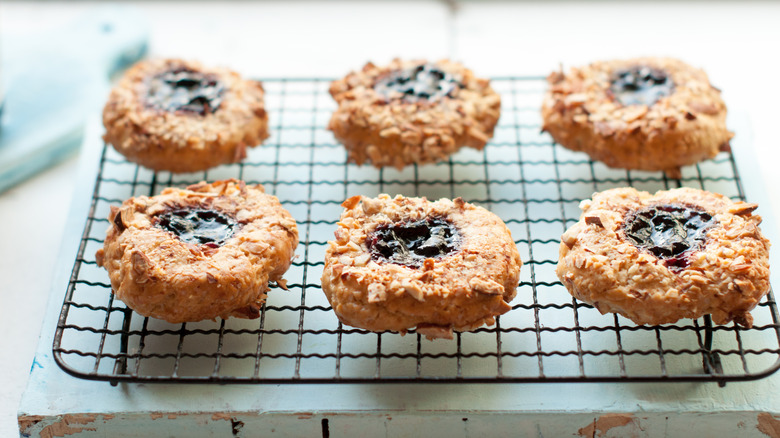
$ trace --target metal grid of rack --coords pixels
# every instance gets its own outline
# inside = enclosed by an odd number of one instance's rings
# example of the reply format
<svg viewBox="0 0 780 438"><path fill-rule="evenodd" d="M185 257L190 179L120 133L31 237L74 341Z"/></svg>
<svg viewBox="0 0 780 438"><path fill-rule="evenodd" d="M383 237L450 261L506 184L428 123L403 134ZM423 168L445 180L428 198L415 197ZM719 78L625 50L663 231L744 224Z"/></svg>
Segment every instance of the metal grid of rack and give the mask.
<svg viewBox="0 0 780 438"><path fill-rule="evenodd" d="M68 373L81 378L117 382L305 383L648 381L733 381L762 378L780 369L780 324L772 292L753 311L755 323L751 330L732 324L714 327L708 318L660 326L638 326L618 315L602 315L593 307L573 299L554 275L561 233L579 218L578 203L596 191L628 185L651 192L683 185L722 193L735 199L746 199L732 154L725 152L707 162L684 168L681 180L669 180L663 173L615 170L554 144L540 129L539 107L545 86L543 78L493 78L493 86L502 96L502 116L493 139L483 151L464 149L440 164L381 170L347 163L345 152L325 127L335 105L327 94L328 79L273 79L264 81L273 136L263 145L250 150L246 161L195 174L154 173L126 161L110 147L103 148L92 201L55 334L53 351L56 362ZM381 193L437 198L459 196L490 209L508 224L523 259L521 282L511 310L497 319L496 325L457 335L454 340L429 341L417 334L374 333L340 324L319 287L324 251L341 211L340 203L349 196ZM163 188L233 177L264 185L297 218L301 240L294 263L286 275L289 291L273 286L258 320L235 319L174 324L138 315L113 297L106 272L96 266L94 254L103 244L109 208L132 196L158 194Z"/></svg>

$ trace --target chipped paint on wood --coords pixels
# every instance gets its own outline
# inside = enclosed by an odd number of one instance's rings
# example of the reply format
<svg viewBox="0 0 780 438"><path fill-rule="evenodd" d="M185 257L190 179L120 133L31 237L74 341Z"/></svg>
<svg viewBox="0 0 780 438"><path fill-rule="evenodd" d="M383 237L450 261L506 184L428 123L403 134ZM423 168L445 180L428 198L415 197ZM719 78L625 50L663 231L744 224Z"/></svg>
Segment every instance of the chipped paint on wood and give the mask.
<svg viewBox="0 0 780 438"><path fill-rule="evenodd" d="M727 412L698 413L691 415L675 415L671 412L657 413L646 412L592 413L532 413L502 412L482 413L471 411L416 413L353 411L345 413L331 411L271 412L246 411L192 412L169 412L157 410L110 415L101 413L74 415L68 416L69 427L63 428L63 415L37 417L20 415L20 430L25 437L77 438L83 436L95 437L130 438L160 436L184 436L181 431L189 431L189 436L243 437L277 435L281 438L305 436L367 436L445 436L450 437L505 436L603 438L619 438L673 437L690 435L691 426L695 424L696 436L758 438L763 437L780 438L780 415L764 413L757 419L758 412ZM95 422L84 423L93 417Z"/></svg>
<svg viewBox="0 0 780 438"><path fill-rule="evenodd" d="M65 436L78 434L85 431L96 431L96 427L87 427L97 420L98 414L68 414L62 416L60 420L43 428L40 435L43 438L65 437ZM109 417L113 418L113 414Z"/></svg>
<svg viewBox="0 0 780 438"><path fill-rule="evenodd" d="M214 421L221 421L219 420L227 421L231 421L234 417L235 414L232 414L224 412L219 412L212 414L211 419Z"/></svg>
<svg viewBox="0 0 780 438"><path fill-rule="evenodd" d="M245 427L245 423L237 418L236 414L232 414L223 412L215 413L211 416L212 421L229 421L231 426L231 432L234 437L240 437L240 431ZM252 415L250 414L244 414L247 415Z"/></svg>
<svg viewBox="0 0 780 438"><path fill-rule="evenodd" d="M96 431L98 425L93 423L100 421L104 424L108 421L114 419L116 415L110 414L90 414L82 413L80 414L68 414L55 417L54 422L51 417L36 415L29 415L19 416L18 421L20 435L24 437L37 436L44 438L64 437L71 435L79 434L85 431ZM41 427L40 432L35 431L37 425L42 422L50 422L52 423Z"/></svg>
<svg viewBox="0 0 780 438"><path fill-rule="evenodd" d="M157 420L162 418L165 417L168 419L176 419L179 414L175 413L168 413L154 412L149 414L151 419L153 420Z"/></svg>
<svg viewBox="0 0 780 438"><path fill-rule="evenodd" d="M30 429L37 424L45 419L46 417L39 415L29 415L25 416L20 416L18 419L18 424L21 437L22 436L30 436Z"/></svg>
<svg viewBox="0 0 780 438"><path fill-rule="evenodd" d="M780 438L780 420L768 413L764 412L758 414L757 419L758 423L756 427L760 431L766 435L772 438Z"/></svg>
<svg viewBox="0 0 780 438"><path fill-rule="evenodd" d="M596 419L590 424L578 430L578 435L584 437L605 437L610 430L616 427L622 427L630 424L634 425L634 430L639 429L635 417L631 414L605 414Z"/></svg>

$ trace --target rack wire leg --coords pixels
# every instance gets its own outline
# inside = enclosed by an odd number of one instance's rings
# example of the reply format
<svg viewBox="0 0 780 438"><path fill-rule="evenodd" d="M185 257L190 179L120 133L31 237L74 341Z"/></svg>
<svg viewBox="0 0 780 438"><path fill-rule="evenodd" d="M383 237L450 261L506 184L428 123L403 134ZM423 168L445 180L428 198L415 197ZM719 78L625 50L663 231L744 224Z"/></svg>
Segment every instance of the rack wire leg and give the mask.
<svg viewBox="0 0 780 438"><path fill-rule="evenodd" d="M130 325L132 317L132 311L130 308L126 308L123 312L124 316L122 331L120 338L120 355L115 361L113 372L113 375L122 375L127 374L128 333L130 329ZM118 382L117 380L110 380L111 386L117 386Z"/></svg>
<svg viewBox="0 0 780 438"><path fill-rule="evenodd" d="M722 375L723 372L721 360L718 353L712 353L713 333L713 328L710 315L705 315L704 318L705 338L704 342L703 367L705 373L710 374ZM727 382L719 380L717 385L724 388Z"/></svg>

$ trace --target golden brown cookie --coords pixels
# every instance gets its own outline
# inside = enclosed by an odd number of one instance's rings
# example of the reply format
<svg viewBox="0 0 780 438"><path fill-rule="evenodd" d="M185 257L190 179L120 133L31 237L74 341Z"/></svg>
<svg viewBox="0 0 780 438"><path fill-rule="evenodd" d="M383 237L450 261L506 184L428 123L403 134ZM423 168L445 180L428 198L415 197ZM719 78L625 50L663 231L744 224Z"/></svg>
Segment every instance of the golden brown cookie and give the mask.
<svg viewBox="0 0 780 438"><path fill-rule="evenodd" d="M461 65L447 60L428 62L424 60L403 61L395 58L388 66L380 67L368 62L360 72L353 72L331 84L330 93L339 105L329 122L329 128L348 151L348 160L359 164L369 161L376 167L393 166L399 169L411 163L423 164L441 161L465 145L481 150L492 136L500 114L500 97L491 88L488 80L476 78L472 72Z"/></svg>
<svg viewBox="0 0 780 438"><path fill-rule="evenodd" d="M522 263L516 246L507 227L497 216L483 208L466 203L460 198L431 202L424 198L390 197L384 193L377 198L356 196L346 200L334 241L329 241L322 278L322 287L338 318L345 324L374 331L395 331L403 333L412 328L430 338L452 338L452 330L463 331L472 330L484 324L492 325L495 317L510 310L509 302L515 297Z"/></svg>
<svg viewBox="0 0 780 438"><path fill-rule="evenodd" d="M618 188L594 194L593 199L581 202L582 214L580 220L563 234L556 274L573 296L596 307L601 313L616 312L640 324L672 323L682 318L697 318L710 313L715 323L723 324L734 321L748 328L752 325L751 311L769 290L769 271L768 250L770 245L759 229L760 216L751 214L758 205L732 201L719 194L688 188L660 191L653 195L630 188Z"/></svg>
<svg viewBox="0 0 780 438"><path fill-rule="evenodd" d="M245 318L256 318L268 291L269 280L278 283L289 266L298 242L298 233L295 221L274 196L265 194L262 185L248 186L237 180L225 180L208 184L203 182L184 189L166 188L160 195L135 197L125 201L120 208L112 207L104 247L96 253L97 264L107 269L113 290L117 297L138 313L175 323L234 316Z"/></svg>
<svg viewBox="0 0 780 438"><path fill-rule="evenodd" d="M711 86L705 72L694 68L675 58L647 58L596 62L584 67L572 68L569 73L555 72L548 76L549 87L542 105L543 127L561 146L577 151L582 151L611 167L652 171L663 170L671 177L680 178L680 166L689 165L716 156L719 151L726 150L733 135L725 126L726 108L718 89Z"/></svg>
<svg viewBox="0 0 780 438"><path fill-rule="evenodd" d="M178 173L200 171L223 164L241 161L246 157L246 148L255 146L268 137L268 118L265 110L263 88L259 82L241 79L237 73L221 68L207 68L198 63L175 59L160 59L139 62L127 71L111 93L103 111L103 121L106 131L104 139L129 160L156 171L165 170Z"/></svg>

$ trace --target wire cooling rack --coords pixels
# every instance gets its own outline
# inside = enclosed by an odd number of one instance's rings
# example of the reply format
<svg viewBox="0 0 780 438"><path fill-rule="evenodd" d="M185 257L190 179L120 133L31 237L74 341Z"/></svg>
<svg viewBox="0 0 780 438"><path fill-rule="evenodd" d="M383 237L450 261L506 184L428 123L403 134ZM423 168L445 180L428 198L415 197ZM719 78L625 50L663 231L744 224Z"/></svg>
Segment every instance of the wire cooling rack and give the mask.
<svg viewBox="0 0 780 438"><path fill-rule="evenodd" d="M482 152L466 148L442 163L394 170L347 164L345 152L325 127L335 106L327 92L329 80L264 80L272 134L265 144L250 151L246 161L195 174L154 173L126 161L109 146L103 149L92 200L52 346L55 360L68 373L81 378L119 382L184 382L253 383L665 381L735 381L762 378L780 369L780 330L776 305L771 292L753 312L755 323L751 330L732 325L713 326L708 318L658 326L638 326L620 316L603 314L569 296L555 275L560 235L579 218L578 203L594 192L627 185L651 192L683 185L722 193L735 199L746 199L732 154L725 152L709 161L684 168L681 180L669 180L663 173L614 170L555 144L541 131L539 109L545 85L543 78L495 78L492 85L502 96L502 115L493 139ZM498 318L495 325L456 335L455 339L429 341L417 334L374 333L340 324L320 289L324 250L336 227L343 199L359 194L372 196L381 193L434 198L459 196L490 209L508 224L524 262L518 293L509 312ZM174 324L138 315L112 296L107 273L96 265L94 254L103 245L109 208L132 196L158 194L163 188L233 177L264 185L297 218L301 239L296 258L286 276L289 290L272 287L258 320L235 319Z"/></svg>

